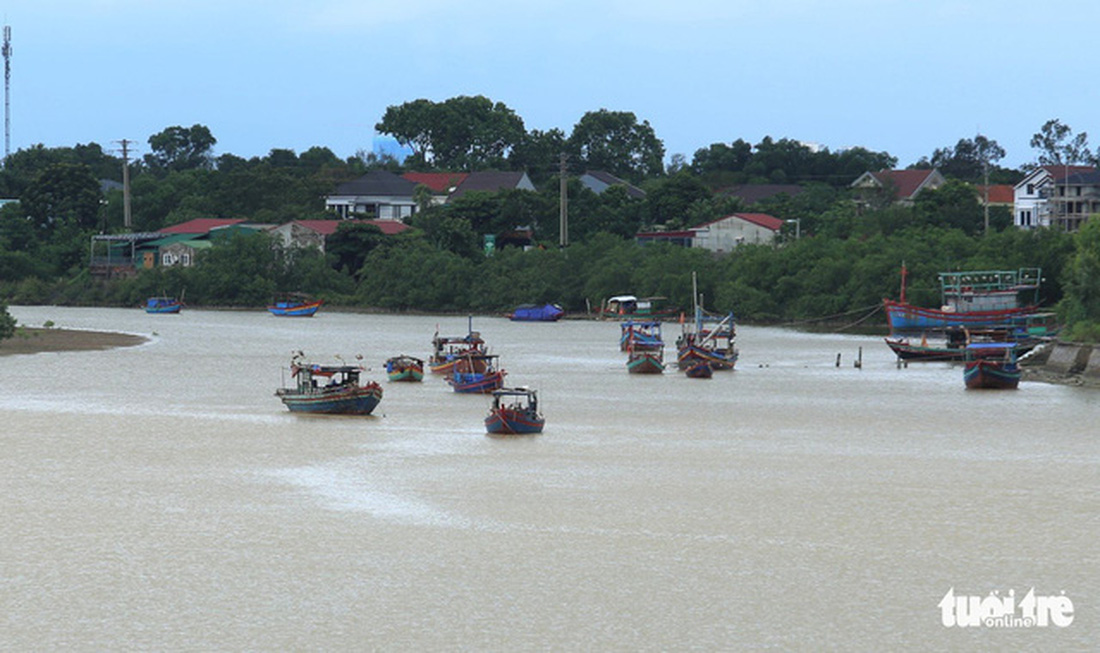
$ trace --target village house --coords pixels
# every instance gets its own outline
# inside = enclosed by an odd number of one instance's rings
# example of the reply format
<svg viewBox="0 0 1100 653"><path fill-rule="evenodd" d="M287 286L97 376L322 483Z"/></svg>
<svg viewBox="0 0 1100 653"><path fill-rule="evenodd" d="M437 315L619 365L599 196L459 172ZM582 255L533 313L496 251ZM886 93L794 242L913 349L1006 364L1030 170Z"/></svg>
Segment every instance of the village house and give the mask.
<svg viewBox="0 0 1100 653"><path fill-rule="evenodd" d="M646 195L645 191L611 174L604 171L587 171L578 178L581 184L598 195L601 194L611 187L620 187L624 188L628 196L635 199L643 199Z"/></svg>
<svg viewBox="0 0 1100 653"><path fill-rule="evenodd" d="M849 185L856 191L856 202L862 206L881 205L895 203L905 206L912 205L919 193L927 189L935 189L943 186L946 180L938 170L918 169L920 170L884 170L876 172L866 172Z"/></svg>
<svg viewBox="0 0 1100 653"><path fill-rule="evenodd" d="M1100 212L1100 173L1092 166L1046 165L1035 169L1014 186L1014 225L1022 229L1033 229L1039 227L1048 227L1075 232L1090 214Z"/></svg>
<svg viewBox="0 0 1100 653"><path fill-rule="evenodd" d="M340 224L366 224L374 226L381 230L384 235L395 235L409 229L409 226L401 222L390 220L337 220L302 220L294 221L278 226L271 230L272 235L279 239L283 247L315 248L324 253L327 239L335 233Z"/></svg>
<svg viewBox="0 0 1100 653"><path fill-rule="evenodd" d="M735 213L686 230L670 231L641 232L635 235L636 241L642 244L654 242L667 242L681 246L701 248L716 253L727 253L744 244L771 244L775 242L784 224L784 220L762 213Z"/></svg>

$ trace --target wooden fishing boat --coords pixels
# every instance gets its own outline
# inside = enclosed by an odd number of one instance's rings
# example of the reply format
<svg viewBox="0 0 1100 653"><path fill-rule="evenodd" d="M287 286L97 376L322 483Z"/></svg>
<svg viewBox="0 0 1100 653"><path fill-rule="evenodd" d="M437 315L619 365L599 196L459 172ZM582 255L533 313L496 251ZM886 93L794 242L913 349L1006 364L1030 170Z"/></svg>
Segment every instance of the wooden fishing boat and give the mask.
<svg viewBox="0 0 1100 653"><path fill-rule="evenodd" d="M696 278L693 272L694 317L692 321L686 322L681 314L681 334L676 340L678 369L685 370L693 366L699 361L706 361L713 371L733 370L740 354L735 346L736 328L733 311L722 317L707 312L703 309L696 285Z"/></svg>
<svg viewBox="0 0 1100 653"><path fill-rule="evenodd" d="M488 434L532 434L541 433L545 424L545 419L539 411L536 391L522 387L516 388L501 388L492 392L493 402L488 415L484 421Z"/></svg>
<svg viewBox="0 0 1100 653"><path fill-rule="evenodd" d="M526 304L518 306L512 313L508 314L509 320L514 321L543 322L557 321L564 315L564 311L560 305L547 303L543 305Z"/></svg>
<svg viewBox="0 0 1100 653"><path fill-rule="evenodd" d="M713 373L712 366L705 360L697 359L684 369L685 375L690 378L695 378L708 379L712 377Z"/></svg>
<svg viewBox="0 0 1100 653"><path fill-rule="evenodd" d="M418 382L422 381L424 373L424 360L403 354L389 359L385 363L388 380L392 382Z"/></svg>
<svg viewBox="0 0 1100 653"><path fill-rule="evenodd" d="M906 284L907 270L903 265L900 301L882 300L891 333L940 330L950 327L978 328L1011 325L1026 325L1039 313L1038 294L1041 282L1041 270L1037 268L1024 268L1014 271L991 270L987 271L945 272L939 274L941 289L941 309L914 306L906 302Z"/></svg>
<svg viewBox="0 0 1100 653"><path fill-rule="evenodd" d="M457 371L462 372L484 372L484 367L469 367L469 365L479 365L484 362L481 358L472 358L486 353L485 343L478 332L472 330L472 318L470 318L468 332L465 336L440 336L437 328L432 340L433 352L428 359L428 363L431 373L450 375Z"/></svg>
<svg viewBox="0 0 1100 653"><path fill-rule="evenodd" d="M919 345L904 337L883 339L899 359L912 362L955 362L964 361L967 356L967 345L975 343L1000 343L1013 346L1015 355L1021 356L1043 343L1051 340L1052 336L1048 336L1045 328L1037 331L1044 335L1038 335L1023 327L1001 327L969 330L961 327L952 327L944 330L944 340L930 344L927 335L922 335ZM995 348L985 350L976 350L971 355L982 355L987 352L996 355L1000 353Z"/></svg>
<svg viewBox="0 0 1100 653"><path fill-rule="evenodd" d="M503 387L506 370L497 369L494 360L498 356L487 354L467 355L468 362L462 366L467 371L455 370L447 377L447 381L456 393L486 394Z"/></svg>
<svg viewBox="0 0 1100 653"><path fill-rule="evenodd" d="M183 306L182 301L173 297L160 296L158 297L152 297L148 298L144 307L145 312L151 314L179 314Z"/></svg>
<svg viewBox="0 0 1100 653"><path fill-rule="evenodd" d="M381 386L373 381L360 386L360 375L364 368L357 365L320 365L301 362L296 356L291 365L292 378L296 380L296 386L280 388L275 393L290 411L301 413L356 415L369 415L382 399L383 392Z"/></svg>
<svg viewBox="0 0 1100 653"><path fill-rule="evenodd" d="M609 298L601 304L599 315L601 319L638 320L673 320L680 311L676 308L658 308L659 304L667 299L666 297L651 297L639 298L633 295L620 295Z"/></svg>
<svg viewBox="0 0 1100 653"><path fill-rule="evenodd" d="M277 296L272 303L266 309L273 315L281 317L312 317L319 310L324 300L315 300L300 293L291 293Z"/></svg>
<svg viewBox="0 0 1100 653"><path fill-rule="evenodd" d="M964 367L964 384L969 389L1016 389L1020 381L1021 373L1013 348L999 343L980 343L967 346L967 356Z"/></svg>
<svg viewBox="0 0 1100 653"><path fill-rule="evenodd" d="M628 352L627 369L629 373L636 374L659 374L664 372L663 355L663 347L658 349L647 348L639 349L633 349Z"/></svg>
<svg viewBox="0 0 1100 653"><path fill-rule="evenodd" d="M661 323L657 321L637 321L629 320L621 323L620 346L620 351L656 349L664 348L661 332Z"/></svg>

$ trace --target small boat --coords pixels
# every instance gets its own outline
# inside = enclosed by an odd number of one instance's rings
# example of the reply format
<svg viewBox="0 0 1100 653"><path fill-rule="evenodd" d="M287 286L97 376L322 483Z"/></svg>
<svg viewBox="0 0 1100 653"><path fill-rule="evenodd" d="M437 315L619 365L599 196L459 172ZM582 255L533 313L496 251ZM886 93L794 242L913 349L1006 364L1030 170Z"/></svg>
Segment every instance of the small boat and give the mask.
<svg viewBox="0 0 1100 653"><path fill-rule="evenodd" d="M315 300L297 292L276 297L271 305L266 308L272 315L283 317L312 317L323 304L323 300Z"/></svg>
<svg viewBox="0 0 1100 653"><path fill-rule="evenodd" d="M486 394L503 387L506 371L497 368L493 361L498 356L487 354L467 355L467 363L461 366L463 370L456 369L451 375L447 377L447 381L456 393Z"/></svg>
<svg viewBox="0 0 1100 653"><path fill-rule="evenodd" d="M424 361L414 357L406 355L400 355L387 360L385 364L388 380L392 382L418 382L422 381L424 373Z"/></svg>
<svg viewBox="0 0 1100 653"><path fill-rule="evenodd" d="M519 321L540 322L557 321L564 315L564 311L560 305L548 303L544 305L525 304L519 306L511 313L508 316L511 321Z"/></svg>
<svg viewBox="0 0 1100 653"><path fill-rule="evenodd" d="M481 363L483 359L471 358L486 354L485 343L478 332L472 330L472 318L470 318L468 332L466 336L440 336L437 330L432 340L433 352L429 358L428 363L431 373L450 375L457 371L466 372L483 372L484 368L467 368L469 364L477 365Z"/></svg>
<svg viewBox="0 0 1100 653"><path fill-rule="evenodd" d="M964 383L968 389L1016 389L1020 381L1021 372L1012 346L1001 343L979 343L970 345L966 348L967 356L964 368Z"/></svg>
<svg viewBox="0 0 1100 653"><path fill-rule="evenodd" d="M657 321L637 321L629 320L621 324L620 347L621 351L653 349L663 348L663 342L661 332L661 323Z"/></svg>
<svg viewBox="0 0 1100 653"><path fill-rule="evenodd" d="M649 320L674 319L679 312L678 308L658 308L658 304L668 298L664 297L654 297L638 298L633 295L620 295L609 298L601 305L599 314L602 319L632 319Z"/></svg>
<svg viewBox="0 0 1100 653"><path fill-rule="evenodd" d="M493 403L488 415L484 421L488 434L534 434L543 432L545 418L539 412L536 391L521 387L516 388L503 388L492 391Z"/></svg>
<svg viewBox="0 0 1100 653"><path fill-rule="evenodd" d="M291 363L292 378L297 380L296 386L278 389L275 394L291 412L324 414L369 415L382 399L383 392L381 387L376 381L360 385L359 378L363 368L357 365L323 365L304 363L297 357Z"/></svg>
<svg viewBox="0 0 1100 653"><path fill-rule="evenodd" d="M697 290L695 273L693 271L694 319L690 322L685 322L682 314L680 318L681 334L676 341L678 369L686 370L701 360L708 363L712 371L733 370L740 354L735 346L736 328L733 311L722 317L708 313L702 308L700 297Z"/></svg>
<svg viewBox="0 0 1100 653"><path fill-rule="evenodd" d="M698 378L707 379L711 378L713 374L713 370L710 364L705 360L696 359L693 363L690 363L688 367L684 368L684 371L687 377L692 378Z"/></svg>
<svg viewBox="0 0 1100 653"><path fill-rule="evenodd" d="M967 356L967 345L977 343L999 343L1003 345L1011 345L1016 355L1021 356L1051 338L1046 328L1035 331L1022 327L998 327L973 330L961 327L952 327L944 330L944 341L930 345L927 336L923 334L919 344L915 344L908 337L885 338L886 343L899 359L914 362L955 362L964 361ZM995 347L987 350L975 350L971 355L981 355L985 352L992 352L992 356L1001 353Z"/></svg>
<svg viewBox="0 0 1100 653"><path fill-rule="evenodd" d="M183 306L182 301L173 297L161 296L159 297L152 297L148 298L144 307L145 312L151 314L179 314Z"/></svg>
<svg viewBox="0 0 1100 653"><path fill-rule="evenodd" d="M992 270L988 271L946 272L939 274L941 289L941 308L923 308L906 303L906 284L907 270L903 265L900 301L885 299L883 303L891 333L935 330L956 327L979 328L1011 325L1018 326L1025 325L1039 317L1038 294L1042 278L1040 268L1024 268L1013 271Z"/></svg>
<svg viewBox="0 0 1100 653"><path fill-rule="evenodd" d="M628 352L627 369L629 373L636 374L658 374L663 373L664 369L663 358L663 347L659 349L646 348L644 349L633 349Z"/></svg>

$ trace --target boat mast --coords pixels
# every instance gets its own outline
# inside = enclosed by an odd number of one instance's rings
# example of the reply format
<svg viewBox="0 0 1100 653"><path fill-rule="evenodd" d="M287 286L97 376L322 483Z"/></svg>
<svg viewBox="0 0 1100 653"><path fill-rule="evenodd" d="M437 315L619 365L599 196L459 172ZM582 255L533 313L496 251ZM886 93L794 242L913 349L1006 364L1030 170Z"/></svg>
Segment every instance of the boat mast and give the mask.
<svg viewBox="0 0 1100 653"><path fill-rule="evenodd" d="M900 303L906 303L906 290L907 270L905 262L903 261L901 272L901 280Z"/></svg>

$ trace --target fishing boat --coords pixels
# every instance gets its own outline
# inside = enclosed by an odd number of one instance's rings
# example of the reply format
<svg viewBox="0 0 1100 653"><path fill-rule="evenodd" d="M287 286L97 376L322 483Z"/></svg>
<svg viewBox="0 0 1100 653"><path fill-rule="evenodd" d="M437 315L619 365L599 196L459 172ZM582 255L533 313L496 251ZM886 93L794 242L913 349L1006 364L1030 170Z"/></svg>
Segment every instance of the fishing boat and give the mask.
<svg viewBox="0 0 1100 653"><path fill-rule="evenodd" d="M457 371L466 372L483 372L485 368L469 367L469 365L480 365L484 360L477 357L486 353L485 343L478 332L472 330L472 318L470 318L468 332L465 336L439 336L438 327L432 339L433 353L429 358L428 363L431 373L450 375Z"/></svg>
<svg viewBox="0 0 1100 653"><path fill-rule="evenodd" d="M686 322L681 314L681 334L677 339L677 366L683 371L696 365L698 361L705 361L713 371L731 370L735 367L739 354L735 344L736 328L734 315L732 311L721 317L707 312L703 309L701 299L697 290L695 274L693 273L694 316L692 321Z"/></svg>
<svg viewBox="0 0 1100 653"><path fill-rule="evenodd" d="M183 306L182 301L173 297L160 296L158 297L152 297L148 298L144 306L145 312L151 314L179 314Z"/></svg>
<svg viewBox="0 0 1100 653"><path fill-rule="evenodd" d="M978 328L1011 325L1016 326L1025 325L1039 313L1038 294L1041 282L1041 268L1023 268L1013 271L985 271L945 272L939 274L941 289L941 308L937 309L914 306L906 302L906 286L907 270L903 265L900 301L884 299L883 303L891 333L928 331L953 327Z"/></svg>
<svg viewBox="0 0 1100 653"><path fill-rule="evenodd" d="M695 378L708 379L712 377L713 373L713 368L706 360L696 359L684 368L685 375L689 378Z"/></svg>
<svg viewBox="0 0 1100 653"><path fill-rule="evenodd" d="M511 313L507 315L511 321L541 322L548 322L557 321L564 315L564 311L560 305L547 303L543 305L528 304L520 305Z"/></svg>
<svg viewBox="0 0 1100 653"><path fill-rule="evenodd" d="M628 372L634 374L659 374L664 372L663 355L663 347L661 348L655 348L631 349L628 353L627 368Z"/></svg>
<svg viewBox="0 0 1100 653"><path fill-rule="evenodd" d="M966 346L967 355L964 367L964 384L969 389L1016 389L1020 381L1021 373L1013 348L1002 343L979 343Z"/></svg>
<svg viewBox="0 0 1100 653"><path fill-rule="evenodd" d="M536 391L523 387L503 388L492 391L493 402L488 415L484 421L487 433L507 435L542 433L546 418L539 412Z"/></svg>
<svg viewBox="0 0 1100 653"><path fill-rule="evenodd" d="M267 309L271 314L281 317L312 317L323 304L323 300L315 300L301 293L291 293L277 296Z"/></svg>
<svg viewBox="0 0 1100 653"><path fill-rule="evenodd" d="M649 320L674 319L679 312L677 308L658 308L659 304L668 299L664 297L651 297L639 298L633 295L619 295L607 299L601 306L599 315L601 319L628 319Z"/></svg>
<svg viewBox="0 0 1100 653"><path fill-rule="evenodd" d="M462 367L468 371L455 370L446 379L456 393L481 394L486 394L503 387L507 372L502 369L498 369L494 362L496 355L485 354L467 355L468 363Z"/></svg>
<svg viewBox="0 0 1100 653"><path fill-rule="evenodd" d="M403 354L389 359L385 363L388 380L392 382L418 382L422 381L424 373L424 360Z"/></svg>
<svg viewBox="0 0 1100 653"><path fill-rule="evenodd" d="M296 381L296 386L277 389L275 394L291 412L304 413L353 415L369 415L382 399L383 392L381 386L374 381L360 385L360 375L364 368L357 365L324 365L304 363L297 356L291 363L291 375Z"/></svg>
<svg viewBox="0 0 1100 653"><path fill-rule="evenodd" d="M637 321L629 320L621 323L620 346L620 351L655 349L663 348L663 342L661 332L661 323L657 321Z"/></svg>
<svg viewBox="0 0 1100 653"><path fill-rule="evenodd" d="M944 330L944 339L931 344L924 333L918 345L906 337L884 338L886 343L899 359L907 361L922 362L957 362L966 360L967 344L980 343L999 343L1013 347L1015 355L1021 356L1039 345L1052 340L1054 331L1049 331L1045 328L1032 329L1008 326L973 330L961 327L950 327Z"/></svg>

